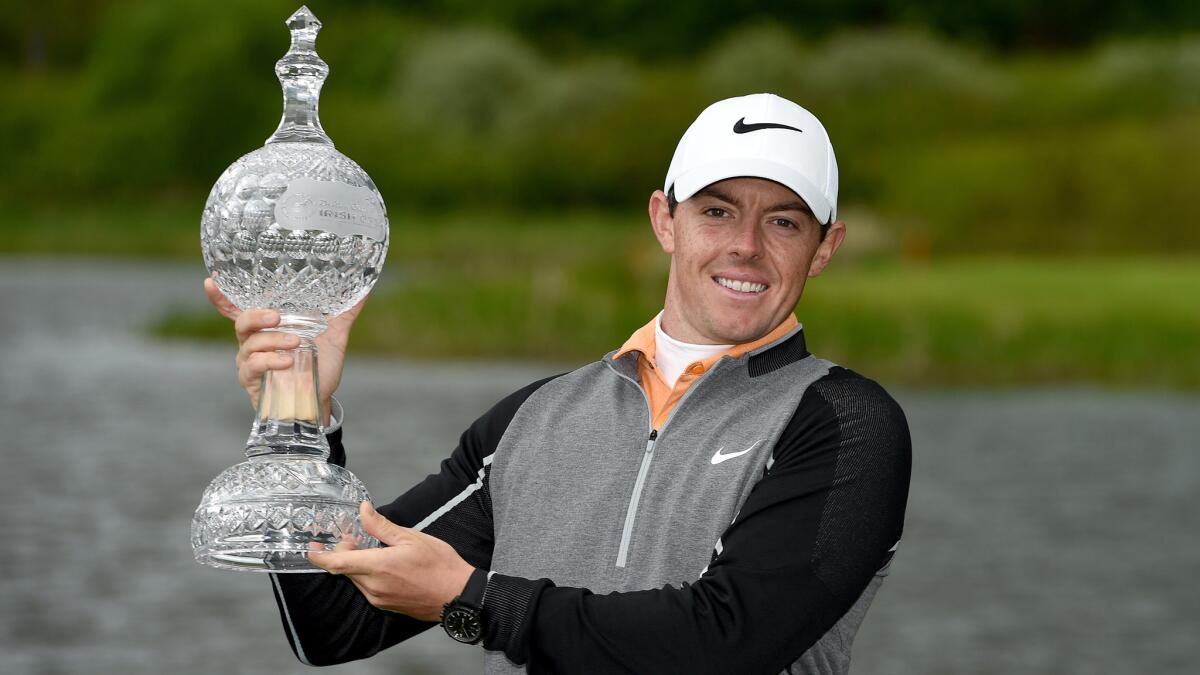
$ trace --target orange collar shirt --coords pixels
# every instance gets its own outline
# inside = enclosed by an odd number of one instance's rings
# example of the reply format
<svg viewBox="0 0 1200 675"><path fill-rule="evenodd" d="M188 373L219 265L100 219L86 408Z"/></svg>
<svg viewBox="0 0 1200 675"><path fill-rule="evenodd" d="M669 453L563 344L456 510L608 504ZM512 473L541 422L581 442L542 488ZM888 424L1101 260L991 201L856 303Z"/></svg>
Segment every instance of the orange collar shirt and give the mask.
<svg viewBox="0 0 1200 675"><path fill-rule="evenodd" d="M661 314L635 332L613 356L614 360L634 351L639 352L638 366L640 381L649 401L653 429L660 429L678 402L685 394L689 387L724 356L738 357L781 338L799 325L794 315L790 315L778 326L764 336L752 342L730 346L725 350L690 364L684 369L673 386L666 381L656 360L656 328Z"/></svg>

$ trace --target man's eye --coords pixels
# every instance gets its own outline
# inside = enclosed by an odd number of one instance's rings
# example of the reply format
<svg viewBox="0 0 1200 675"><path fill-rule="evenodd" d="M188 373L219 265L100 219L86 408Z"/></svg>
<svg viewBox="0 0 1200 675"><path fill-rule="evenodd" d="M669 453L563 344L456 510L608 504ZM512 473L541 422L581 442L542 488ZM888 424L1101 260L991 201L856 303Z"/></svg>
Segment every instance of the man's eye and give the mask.
<svg viewBox="0 0 1200 675"><path fill-rule="evenodd" d="M729 214L725 209L718 207L708 207L703 212L704 215L712 217L723 217Z"/></svg>
<svg viewBox="0 0 1200 675"><path fill-rule="evenodd" d="M775 218L772 222L777 225L787 228L791 229L795 229L799 226L795 222L786 218Z"/></svg>

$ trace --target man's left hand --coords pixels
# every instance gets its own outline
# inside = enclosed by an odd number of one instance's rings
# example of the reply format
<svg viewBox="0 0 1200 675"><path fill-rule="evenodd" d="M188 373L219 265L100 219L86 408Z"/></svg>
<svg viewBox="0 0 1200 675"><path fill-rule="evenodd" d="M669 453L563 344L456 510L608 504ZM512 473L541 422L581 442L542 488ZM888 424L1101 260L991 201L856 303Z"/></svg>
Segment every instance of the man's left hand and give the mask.
<svg viewBox="0 0 1200 675"><path fill-rule="evenodd" d="M474 568L468 563L446 542L418 531L396 525L377 512L368 501L360 504L360 517L365 530L385 544L384 548L356 550L352 549L309 553L309 560L329 573L347 576L374 607L401 613L426 621L440 621L444 605L461 594Z"/></svg>

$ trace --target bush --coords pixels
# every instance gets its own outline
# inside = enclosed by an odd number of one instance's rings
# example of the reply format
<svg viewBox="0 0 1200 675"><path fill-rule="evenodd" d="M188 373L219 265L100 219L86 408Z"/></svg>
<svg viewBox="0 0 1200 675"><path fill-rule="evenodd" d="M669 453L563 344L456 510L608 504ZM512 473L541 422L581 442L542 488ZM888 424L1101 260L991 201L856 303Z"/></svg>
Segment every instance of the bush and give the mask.
<svg viewBox="0 0 1200 675"><path fill-rule="evenodd" d="M1169 110L1200 105L1200 36L1168 41L1120 42L1102 46L1084 66L1080 77L1095 107L1102 107L1110 113L1117 111L1136 116L1149 109Z"/></svg>
<svg viewBox="0 0 1200 675"><path fill-rule="evenodd" d="M588 208L642 210L647 193L659 187L679 135L701 109L718 98L769 90L800 102L824 120L839 155L841 211L864 206L880 224L902 231L901 246L914 253L945 250L1112 249L1162 250L1200 245L1187 178L1196 172L1200 98L1200 38L1114 43L1087 53L998 57L913 30L853 31L814 41L779 23L756 22L737 28L685 63L637 61L578 44L570 60L554 59L508 31L478 26L432 26L383 7L332 3L316 7L326 25L317 46L332 70L322 98L323 125L340 149L368 169L391 207L423 211L495 208L520 212ZM114 6L100 26L86 66L76 73L0 71L0 85L9 96L0 111L0 136L10 160L0 172L0 201L83 204L178 197L199 202L225 166L262 143L280 119L280 96L272 65L288 47L283 20L295 7L280 0L222 3L183 0Z"/></svg>
<svg viewBox="0 0 1200 675"><path fill-rule="evenodd" d="M792 97L803 105L815 98L815 92L806 90L805 75L811 66L811 53L803 49L795 35L778 24L760 23L735 30L711 48L697 68L697 85L712 100L761 92L772 92Z"/></svg>
<svg viewBox="0 0 1200 675"><path fill-rule="evenodd" d="M1070 130L1059 129L937 144L909 160L890 182L883 200L885 211L898 215L909 224L908 237L927 241L932 253L995 251L1050 253L1097 251L1175 251L1200 247L1200 231L1196 227L1190 191L1179 177L1200 174L1200 115L1147 124L1111 123Z"/></svg>

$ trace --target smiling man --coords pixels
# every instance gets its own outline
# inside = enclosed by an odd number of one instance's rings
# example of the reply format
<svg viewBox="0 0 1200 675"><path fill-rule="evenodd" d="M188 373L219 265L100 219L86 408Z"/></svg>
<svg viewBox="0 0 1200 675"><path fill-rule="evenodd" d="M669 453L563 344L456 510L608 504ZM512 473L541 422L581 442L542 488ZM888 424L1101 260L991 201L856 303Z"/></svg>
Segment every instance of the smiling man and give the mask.
<svg viewBox="0 0 1200 675"><path fill-rule="evenodd" d="M810 112L780 97L762 94L719 101L701 113L679 143L662 191L653 192L648 208L653 231L671 263L663 311L599 362L532 384L505 398L471 425L441 469L377 512L364 503L363 522L388 548L312 555L332 576L276 575L272 579L288 639L300 660L319 665L367 657L440 622L453 639L485 647L487 673L845 673L855 632L890 566L902 529L911 465L909 433L901 409L875 382L810 354L793 312L808 279L824 270L845 237L845 225L836 219L837 167L826 130ZM288 336L266 331L279 316L263 309L239 314L208 285L211 299L238 323L240 378L253 397L263 371L289 365L272 354ZM322 366L337 375L353 315L331 321L332 350L322 346ZM345 461L341 429L335 418L331 461Z"/></svg>
<svg viewBox="0 0 1200 675"><path fill-rule="evenodd" d="M658 192L653 195L650 207L655 234L666 252L672 255L663 319L664 331L681 341L698 344L736 344L757 340L790 317L808 277L820 274L840 244L846 230L840 221L825 229L793 191L780 184L762 178L729 178L705 187L681 204L672 205L673 198Z"/></svg>

